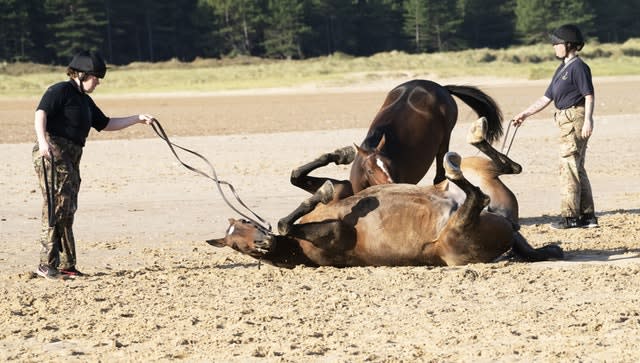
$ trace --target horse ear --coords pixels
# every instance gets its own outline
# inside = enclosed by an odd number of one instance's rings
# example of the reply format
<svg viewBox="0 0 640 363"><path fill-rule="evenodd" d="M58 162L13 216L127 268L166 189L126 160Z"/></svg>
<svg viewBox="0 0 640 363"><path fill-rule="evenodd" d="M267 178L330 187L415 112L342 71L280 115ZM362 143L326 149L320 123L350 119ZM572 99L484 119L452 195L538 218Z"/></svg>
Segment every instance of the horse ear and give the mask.
<svg viewBox="0 0 640 363"><path fill-rule="evenodd" d="M368 154L367 153L364 149L360 148L359 146L354 143L354 147L356 148L357 154L364 158L366 158Z"/></svg>
<svg viewBox="0 0 640 363"><path fill-rule="evenodd" d="M206 240L207 243L212 246L217 247L226 247L225 240L224 238L220 238L218 239L214 239Z"/></svg>
<svg viewBox="0 0 640 363"><path fill-rule="evenodd" d="M381 153L380 152L385 144L386 141L385 134L383 134L380 141L375 150L376 150L377 153Z"/></svg>

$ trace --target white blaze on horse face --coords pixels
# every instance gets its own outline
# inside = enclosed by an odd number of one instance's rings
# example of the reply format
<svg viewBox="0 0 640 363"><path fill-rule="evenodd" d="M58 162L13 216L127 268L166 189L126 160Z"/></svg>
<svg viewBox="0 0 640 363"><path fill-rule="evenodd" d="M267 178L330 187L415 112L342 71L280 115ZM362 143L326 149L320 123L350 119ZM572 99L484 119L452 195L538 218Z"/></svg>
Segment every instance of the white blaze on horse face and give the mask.
<svg viewBox="0 0 640 363"><path fill-rule="evenodd" d="M386 168L384 163L377 155L375 159L376 160L376 164L385 174L390 182L393 183L393 179L391 178L390 174Z"/></svg>

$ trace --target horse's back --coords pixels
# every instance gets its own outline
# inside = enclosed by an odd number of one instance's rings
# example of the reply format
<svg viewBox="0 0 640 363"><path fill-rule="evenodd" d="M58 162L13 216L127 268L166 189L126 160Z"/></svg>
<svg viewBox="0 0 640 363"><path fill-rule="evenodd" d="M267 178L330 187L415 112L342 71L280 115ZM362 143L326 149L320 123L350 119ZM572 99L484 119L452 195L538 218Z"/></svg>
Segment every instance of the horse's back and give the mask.
<svg viewBox="0 0 640 363"><path fill-rule="evenodd" d="M427 80L412 80L397 86L388 93L379 111L371 125L370 130L386 125L391 125L396 130L404 130L408 127L418 127L432 121L452 121L453 123L447 126L453 127L457 118L457 105L447 89L435 82Z"/></svg>

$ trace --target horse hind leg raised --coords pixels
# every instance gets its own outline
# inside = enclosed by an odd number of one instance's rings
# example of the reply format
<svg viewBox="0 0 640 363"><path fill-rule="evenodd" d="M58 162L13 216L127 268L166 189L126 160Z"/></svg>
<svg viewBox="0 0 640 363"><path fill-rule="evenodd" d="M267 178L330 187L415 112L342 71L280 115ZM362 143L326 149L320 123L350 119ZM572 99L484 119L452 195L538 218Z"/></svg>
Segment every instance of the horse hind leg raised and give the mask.
<svg viewBox="0 0 640 363"><path fill-rule="evenodd" d="M517 174L521 172L522 168L520 165L514 162L505 155L497 151L486 139L486 120L483 116L472 124L467 135L467 141L473 145L490 158L489 159L482 157L469 157L464 159L462 163L462 169L469 175L473 173L474 177L470 178L492 199L488 207L488 211L498 214L510 220L517 230L519 227L519 208L517 198L509 188L501 181L499 177L506 174Z"/></svg>
<svg viewBox="0 0 640 363"><path fill-rule="evenodd" d="M487 131L487 120L484 116L473 122L467 134L467 142L477 148L492 160L500 174L517 174L521 173L522 169L521 165L513 161L505 155L495 149L486 139Z"/></svg>
<svg viewBox="0 0 640 363"><path fill-rule="evenodd" d="M444 158L443 164L446 178L451 182L458 186L466 195L465 201L460 207L457 213L464 218L476 216L490 203L490 197L482 192L477 186L475 186L464 177L462 169L461 170L462 159L460 155L454 152L448 152Z"/></svg>
<svg viewBox="0 0 640 363"><path fill-rule="evenodd" d="M478 208L486 206L491 202L490 198L464 178L460 168L461 160L460 155L453 153L448 153L445 157L445 162L444 166L447 173L447 178L463 190L467 195L467 199L457 214L463 213L458 218L464 220L463 226L469 226L477 222L480 215ZM502 217L510 222L513 228L511 236L511 249L515 256L526 261L543 261L557 259L555 260L564 259L564 252L560 246L552 244L537 248L532 247L518 230L520 226L512 220L510 213ZM467 204L469 196L475 199L467 209L463 210ZM498 246L493 246L497 257L501 254ZM476 226L478 236L483 234L480 229L486 226ZM485 245L486 252L491 253L491 248ZM506 168L513 168L509 162L505 163ZM495 229L500 227L499 223L495 223ZM493 235L497 236L497 232L494 228ZM489 145L490 149L496 150ZM496 154L503 155L496 151ZM517 213L517 203L515 207ZM515 202L515 196L513 198Z"/></svg>
<svg viewBox="0 0 640 363"><path fill-rule="evenodd" d="M459 265L477 262L490 262L510 249L512 243L514 230L510 222L500 215L482 211L490 203L490 198L464 176L461 166L462 158L456 153L450 152L445 155L444 162L445 175L449 181L459 187L466 195L464 201L450 217L445 227L440 234L437 243L440 257L449 265Z"/></svg>

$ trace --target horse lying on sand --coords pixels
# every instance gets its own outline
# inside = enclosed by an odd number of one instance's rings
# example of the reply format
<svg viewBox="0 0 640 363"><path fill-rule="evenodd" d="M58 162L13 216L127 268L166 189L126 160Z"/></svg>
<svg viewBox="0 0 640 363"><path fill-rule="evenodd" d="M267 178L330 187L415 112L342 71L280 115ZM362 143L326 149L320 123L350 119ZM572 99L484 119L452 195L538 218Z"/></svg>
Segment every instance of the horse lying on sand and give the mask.
<svg viewBox="0 0 640 363"><path fill-rule="evenodd" d="M334 183L330 178L295 210L278 223L279 236L249 221L231 219L225 237L206 241L211 245L218 247L229 247L275 266L292 268L297 265L316 266L398 266L419 265L444 266L493 261L510 250L517 256L530 261L536 261L563 258L563 250L555 244L533 249L519 232L517 221L517 203L512 192L498 179L499 175L520 173L521 167L496 150L485 140L486 120L480 119L472 126L468 140L490 158L463 158L452 152L445 154L443 166L447 180L433 186L420 186L405 184L387 184L372 186L356 194L342 199L338 198ZM354 159L356 153L341 149L320 158L327 161L347 164ZM464 173L475 173L481 178L482 189L470 183ZM306 170L299 175L299 179L311 178L306 175L310 170ZM347 185L350 181L342 181L336 186Z"/></svg>
<svg viewBox="0 0 640 363"><path fill-rule="evenodd" d="M458 107L452 95L456 96L476 112L478 116L487 118L486 140L491 144L502 136L502 113L494 100L478 88L472 86L452 85L443 86L431 81L417 79L400 84L389 92L371 124L366 137L359 146L362 152L357 155L351 167L350 179L354 194L376 183L366 172L368 163L377 163L383 165L389 179L394 183L403 183L416 184L424 177L435 158L436 166L434 185L446 179L442 159L449 148L450 136L458 118Z"/></svg>

